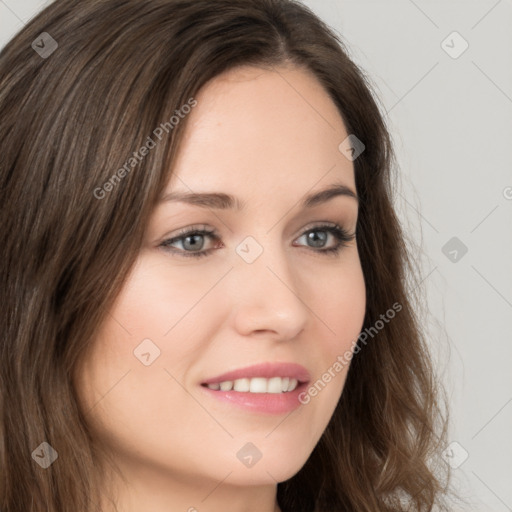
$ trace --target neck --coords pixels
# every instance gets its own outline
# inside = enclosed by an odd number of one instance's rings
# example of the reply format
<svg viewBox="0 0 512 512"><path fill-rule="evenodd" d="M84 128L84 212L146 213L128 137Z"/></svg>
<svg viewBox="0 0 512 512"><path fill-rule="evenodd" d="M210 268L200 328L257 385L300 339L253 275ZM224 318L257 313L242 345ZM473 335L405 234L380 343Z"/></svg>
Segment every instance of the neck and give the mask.
<svg viewBox="0 0 512 512"><path fill-rule="evenodd" d="M217 480L205 478L199 480L197 476L189 478L178 478L174 475L164 474L140 468L128 475L124 472L127 481L121 481L117 479L111 487L115 490L111 495L115 503L104 501L101 510L108 512L144 512L148 510L155 512L281 512L277 502L277 483L273 482L265 485L242 485L230 483L229 474L219 476Z"/></svg>

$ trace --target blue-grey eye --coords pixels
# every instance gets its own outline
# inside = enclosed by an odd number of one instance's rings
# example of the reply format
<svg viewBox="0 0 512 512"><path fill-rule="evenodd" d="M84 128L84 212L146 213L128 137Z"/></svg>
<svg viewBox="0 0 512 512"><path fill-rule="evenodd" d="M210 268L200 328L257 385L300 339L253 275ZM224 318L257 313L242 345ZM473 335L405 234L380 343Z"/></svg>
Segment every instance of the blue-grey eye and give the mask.
<svg viewBox="0 0 512 512"><path fill-rule="evenodd" d="M312 243L311 247L323 247L328 237L328 233L325 231L320 230L316 229L317 230L311 231L307 234L308 241Z"/></svg>

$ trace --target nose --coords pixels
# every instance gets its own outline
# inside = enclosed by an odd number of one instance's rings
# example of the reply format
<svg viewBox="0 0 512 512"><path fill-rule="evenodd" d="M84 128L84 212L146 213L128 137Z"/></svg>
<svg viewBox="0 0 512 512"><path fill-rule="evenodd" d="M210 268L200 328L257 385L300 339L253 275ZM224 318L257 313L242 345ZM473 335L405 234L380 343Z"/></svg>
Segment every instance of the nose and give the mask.
<svg viewBox="0 0 512 512"><path fill-rule="evenodd" d="M233 288L230 292L232 297L237 297L233 302L233 311L235 328L239 334L245 336L256 335L281 341L295 338L304 328L311 313L307 305L307 297L301 296L300 276L293 272L286 258L284 250L277 251L271 250L267 247L255 262L249 263L241 259L236 263L231 275L230 282Z"/></svg>

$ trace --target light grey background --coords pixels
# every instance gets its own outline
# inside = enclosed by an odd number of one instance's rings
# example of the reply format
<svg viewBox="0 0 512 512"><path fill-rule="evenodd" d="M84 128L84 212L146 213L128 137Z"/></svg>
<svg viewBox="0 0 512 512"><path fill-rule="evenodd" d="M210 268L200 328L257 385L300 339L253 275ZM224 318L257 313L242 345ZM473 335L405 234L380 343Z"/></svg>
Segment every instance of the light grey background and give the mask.
<svg viewBox="0 0 512 512"><path fill-rule="evenodd" d="M455 442L444 455L454 467L455 484L470 505L454 506L454 510L493 512L512 511L512 371L512 175L512 2L508 0L455 1L451 0L305 0L307 4L340 34L349 47L352 57L368 73L381 99L394 140L400 172L400 185L397 189L396 206L409 234L422 249L414 255L420 261L430 315L425 326L439 370L445 381L450 397L452 423L450 441ZM37 0L0 0L0 48L48 2ZM445 246L454 236L458 239L450 245ZM461 242L468 248L464 255Z"/></svg>

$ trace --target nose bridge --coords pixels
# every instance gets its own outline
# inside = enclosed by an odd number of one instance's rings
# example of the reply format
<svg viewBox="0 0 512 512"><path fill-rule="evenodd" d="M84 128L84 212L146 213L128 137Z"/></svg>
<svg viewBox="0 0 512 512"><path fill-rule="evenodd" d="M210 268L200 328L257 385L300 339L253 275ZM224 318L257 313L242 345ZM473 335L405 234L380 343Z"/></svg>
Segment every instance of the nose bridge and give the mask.
<svg viewBox="0 0 512 512"><path fill-rule="evenodd" d="M237 329L244 334L248 334L252 331L270 330L276 332L284 338L294 336L303 329L307 320L308 312L304 298L300 297L301 292L297 285L297 280L290 265L285 249L275 236L260 236L260 241L252 236L247 236L236 248L237 255L233 276L236 282L236 295L238 299L235 312Z"/></svg>

